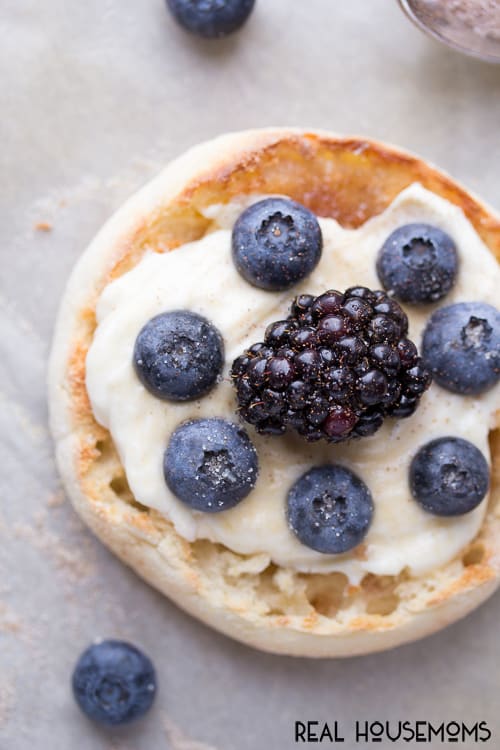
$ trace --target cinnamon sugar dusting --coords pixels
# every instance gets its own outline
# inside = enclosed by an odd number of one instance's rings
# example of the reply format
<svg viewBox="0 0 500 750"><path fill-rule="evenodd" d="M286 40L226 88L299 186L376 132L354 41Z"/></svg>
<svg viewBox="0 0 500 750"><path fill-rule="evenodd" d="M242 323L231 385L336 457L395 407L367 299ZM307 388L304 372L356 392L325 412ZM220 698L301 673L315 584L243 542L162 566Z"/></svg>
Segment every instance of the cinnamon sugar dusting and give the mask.
<svg viewBox="0 0 500 750"><path fill-rule="evenodd" d="M36 516L33 524L19 523L14 525L13 530L15 536L31 543L34 547L48 555L55 566L73 580L83 580L94 573L95 567L90 555L90 544L86 545L84 540L79 541L79 549L64 543L61 537L47 525L47 511L41 511Z"/></svg>
<svg viewBox="0 0 500 750"><path fill-rule="evenodd" d="M52 224L46 221L40 221L35 224L35 230L43 232L49 232L53 229Z"/></svg>
<svg viewBox="0 0 500 750"><path fill-rule="evenodd" d="M456 31L462 30L471 31L483 40L500 40L500 3L496 0L415 0L409 5L412 9L423 22L431 28L441 28Z"/></svg>
<svg viewBox="0 0 500 750"><path fill-rule="evenodd" d="M500 3L496 0L453 0L446 2L440 2L445 9L448 18L451 20L457 19L466 26L472 29L479 36L484 38L489 37L500 40Z"/></svg>
<svg viewBox="0 0 500 750"><path fill-rule="evenodd" d="M15 696L15 691L13 685L7 682L0 682L0 728L8 722L13 707Z"/></svg>
<svg viewBox="0 0 500 750"><path fill-rule="evenodd" d="M21 632L23 628L21 618L11 609L9 605L4 602L0 601L0 633L4 633L17 634Z"/></svg>

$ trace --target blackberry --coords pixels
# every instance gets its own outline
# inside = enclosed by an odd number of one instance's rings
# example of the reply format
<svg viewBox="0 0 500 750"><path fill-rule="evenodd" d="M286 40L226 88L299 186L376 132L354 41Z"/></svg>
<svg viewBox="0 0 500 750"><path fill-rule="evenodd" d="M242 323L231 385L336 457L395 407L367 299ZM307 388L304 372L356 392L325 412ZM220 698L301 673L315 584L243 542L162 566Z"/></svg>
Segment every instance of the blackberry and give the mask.
<svg viewBox="0 0 500 750"><path fill-rule="evenodd" d="M239 414L261 434L282 434L287 430L295 431L309 441L324 440L333 443L372 435L380 428L386 416L409 417L417 408L420 398L431 383L431 374L424 366L415 346L408 338L408 318L400 306L383 291L373 291L363 287L352 287L343 293L331 290L317 297L301 294L293 300L288 319L274 322L266 329L263 342L255 344L234 361L231 373L237 396Z"/></svg>

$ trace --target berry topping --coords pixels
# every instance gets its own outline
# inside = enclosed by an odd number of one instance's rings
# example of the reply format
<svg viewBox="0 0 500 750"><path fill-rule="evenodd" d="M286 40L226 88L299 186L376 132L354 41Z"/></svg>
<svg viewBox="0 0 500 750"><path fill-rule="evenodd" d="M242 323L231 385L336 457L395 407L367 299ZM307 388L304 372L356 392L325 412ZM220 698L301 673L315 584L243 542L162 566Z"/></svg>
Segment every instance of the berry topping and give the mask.
<svg viewBox="0 0 500 750"><path fill-rule="evenodd" d="M133 357L133 362L137 375L147 390L160 399L179 401L189 400L205 394L214 386L223 366L223 340L217 329L206 319L195 313L187 311L172 311L155 316L143 327L136 339Z"/></svg>
<svg viewBox="0 0 500 750"><path fill-rule="evenodd" d="M233 423L217 418L191 420L180 425L171 436L164 458L164 474L168 486L177 498L194 510L213 513L223 511L234 507L250 493L256 482L258 471L258 463L256 451L245 431Z"/></svg>
<svg viewBox="0 0 500 750"><path fill-rule="evenodd" d="M245 23L253 9L256 0L167 0L167 6L176 20L184 29L196 35L206 38L217 38L224 37L236 31Z"/></svg>
<svg viewBox="0 0 500 750"><path fill-rule="evenodd" d="M319 224L313 213L303 206L289 199L279 198L268 198L252 205L241 214L234 227L232 237L232 249L233 259L239 273L252 285L268 290L286 290L310 274L319 262L322 250L322 236ZM297 306L308 300L308 295L301 295L297 302Z"/></svg>
<svg viewBox="0 0 500 750"><path fill-rule="evenodd" d="M292 531L303 544L321 553L336 554L345 552L357 546L365 537L373 517L373 502L369 489L356 475L346 468L338 465L328 465L311 469L295 482L288 494L287 509L288 522Z"/></svg>
<svg viewBox="0 0 500 750"><path fill-rule="evenodd" d="M77 703L84 714L93 721L110 726L125 724L141 717L150 709L156 695L156 677L154 668L149 658L137 648L126 642L111 640L106 640L87 648L80 657L74 670L72 680L73 693Z"/></svg>
<svg viewBox="0 0 500 750"><path fill-rule="evenodd" d="M458 262L455 243L450 236L435 226L424 224L408 224L398 228L388 237L380 251L377 262L377 272L383 286L403 302L422 304L436 302L445 296L453 286L457 274Z"/></svg>
<svg viewBox="0 0 500 750"><path fill-rule="evenodd" d="M468 441L457 437L446 437L431 441L421 448L415 456L410 466L410 487L415 500L427 511L439 516L456 516L470 512L481 503L488 490L489 482L489 470L487 462L481 451Z"/></svg>
<svg viewBox="0 0 500 750"><path fill-rule="evenodd" d="M356 287L345 292L329 291L316 298L302 294L292 302L290 318L270 324L266 330L264 343L255 344L233 363L231 374L237 393L239 413L262 434L282 434L287 428L296 431L310 441L324 439L330 442L340 442L352 437L370 436L378 430L386 416L408 417L415 411L421 396L430 385L431 375L423 366L414 344L407 338L408 322L406 315L395 301L388 298L385 292Z"/></svg>
<svg viewBox="0 0 500 750"><path fill-rule="evenodd" d="M483 302L462 302L438 309L429 319L423 336L422 353L426 366L433 372L436 382L447 390L464 395L477 395L494 386L500 380L500 311Z"/></svg>

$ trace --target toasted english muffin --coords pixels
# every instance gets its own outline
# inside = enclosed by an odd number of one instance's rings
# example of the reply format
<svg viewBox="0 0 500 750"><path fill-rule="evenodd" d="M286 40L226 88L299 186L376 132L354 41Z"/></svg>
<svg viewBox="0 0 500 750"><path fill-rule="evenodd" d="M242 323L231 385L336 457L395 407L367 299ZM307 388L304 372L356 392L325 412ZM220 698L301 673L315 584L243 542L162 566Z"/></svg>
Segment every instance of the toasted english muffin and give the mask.
<svg viewBox="0 0 500 750"><path fill-rule="evenodd" d="M242 555L203 538L190 543L176 532L168 517L139 503L131 492L110 433L95 420L86 388L86 358L96 327L96 304L104 287L133 268L150 249L163 254L204 236L211 228L208 207L227 203L247 195L285 195L305 205L320 217L332 217L343 227L356 228L383 211L403 189L415 182L460 207L492 254L500 260L500 218L450 178L415 156L364 138L341 138L332 134L291 129L265 129L226 135L191 149L133 197L109 220L79 261L69 281L57 321L49 369L50 416L60 473L75 509L98 537L138 574L188 612L223 633L264 651L310 657L341 657L387 649L431 633L464 616L491 595L500 581L500 431L489 433L492 462L489 504L480 533L453 561L423 576L412 576L406 571L394 576L368 574L355 586L341 573L305 573L271 563L260 555Z"/></svg>

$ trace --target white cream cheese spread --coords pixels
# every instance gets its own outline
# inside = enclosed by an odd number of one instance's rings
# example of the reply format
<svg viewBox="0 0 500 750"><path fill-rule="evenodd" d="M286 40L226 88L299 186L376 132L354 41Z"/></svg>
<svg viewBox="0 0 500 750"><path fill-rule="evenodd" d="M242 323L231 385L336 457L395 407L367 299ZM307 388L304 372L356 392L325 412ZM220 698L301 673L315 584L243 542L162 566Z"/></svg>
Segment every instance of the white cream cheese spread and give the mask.
<svg viewBox="0 0 500 750"><path fill-rule="evenodd" d="M375 268L376 255L388 235L403 223L424 222L436 225L454 238L460 259L457 283L440 305L463 301L483 301L495 305L500 284L499 266L460 209L416 184L403 191L386 210L356 230L343 229L334 219L319 218L324 243L321 261L309 277L288 292L269 292L252 287L238 274L231 258L231 227L243 209L262 195L206 210L214 229L201 239L164 254L148 252L135 268L104 288L97 306L98 325L87 358L86 384L95 417L112 435L134 496L143 505L156 509L170 519L178 533L187 540L208 539L241 554L262 554L277 564L305 572L343 572L356 584L366 573L394 575L405 569L417 576L451 561L478 532L486 510L487 498L467 515L445 518L426 513L412 498L408 484L408 467L416 451L431 439L451 435L465 438L476 445L489 460L488 433L493 426L500 399L498 386L478 397L457 396L433 383L413 417L397 420L388 418L375 436L340 445L308 444L296 436L265 437L246 427L258 453L260 469L255 489L235 508L214 515L190 510L169 491L163 476L163 454L173 430L186 419L217 416L236 421L236 397L228 374L233 360L254 342L262 340L266 324L286 317L291 300L298 293L317 293L357 285L380 288ZM190 402L162 402L150 394L138 380L131 362L135 340L143 325L160 312L183 308L203 315L218 328L224 339L226 363L221 381L207 396ZM324 555L301 544L288 528L285 513L287 493L293 483L309 468L332 462L343 464L358 474L372 492L375 510L372 524L362 546L342 555ZM422 330L436 305L404 307L410 319L409 337L420 346Z"/></svg>

